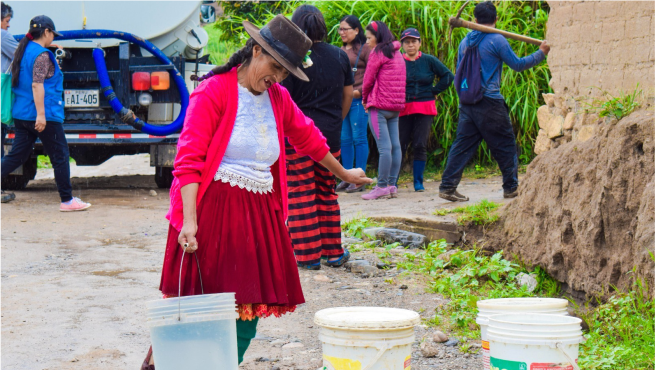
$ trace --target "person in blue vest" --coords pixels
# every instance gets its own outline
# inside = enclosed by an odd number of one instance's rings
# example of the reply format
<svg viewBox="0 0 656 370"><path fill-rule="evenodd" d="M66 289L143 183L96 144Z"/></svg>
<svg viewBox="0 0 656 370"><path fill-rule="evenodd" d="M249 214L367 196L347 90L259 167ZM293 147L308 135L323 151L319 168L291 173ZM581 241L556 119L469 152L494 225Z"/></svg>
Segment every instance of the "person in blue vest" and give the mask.
<svg viewBox="0 0 656 370"><path fill-rule="evenodd" d="M456 191L466 165L476 152L481 141L485 140L502 173L504 198L515 198L518 194L518 162L515 138L508 108L500 91L502 68L504 63L514 70L520 72L531 68L542 62L551 49L545 40L536 52L523 58L517 56L504 36L494 33L486 33L471 30L461 42L459 48L457 68L461 66L467 47L477 47L480 57L481 85L483 93L482 100L475 104L460 104L459 120L455 139L448 156L446 167L443 173L439 194L441 198L451 201L466 201L470 199ZM497 20L496 7L489 0L476 5L474 12L476 23L490 27L495 27Z"/></svg>
<svg viewBox="0 0 656 370"><path fill-rule="evenodd" d="M63 84L63 74L59 67L54 54L48 50L56 36L60 36L53 22L49 17L42 15L33 18L30 22L29 31L20 42L15 52L11 69L12 77L12 90L15 96L12 109L15 128L15 136L11 150L1 161L1 177L7 176L29 159L36 139L40 139L53 165L55 178L61 200L60 211L66 212L87 210L91 205L73 196L70 175L69 150L63 127L64 117Z"/></svg>

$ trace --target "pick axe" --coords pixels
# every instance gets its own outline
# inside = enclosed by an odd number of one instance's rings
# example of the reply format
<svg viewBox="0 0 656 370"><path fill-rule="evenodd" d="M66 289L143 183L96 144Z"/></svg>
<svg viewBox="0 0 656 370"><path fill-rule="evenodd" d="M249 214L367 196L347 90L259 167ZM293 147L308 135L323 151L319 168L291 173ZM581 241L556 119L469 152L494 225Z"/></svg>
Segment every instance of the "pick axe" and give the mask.
<svg viewBox="0 0 656 370"><path fill-rule="evenodd" d="M460 15L465 7L469 2L468 0L460 9L455 17L450 17L449 22L450 27L448 37L450 42L451 38L452 30L455 28L462 27L487 33L497 33L502 35L508 38L520 41L539 46L544 41L521 35L505 31L490 27L485 26L472 22L467 21L460 19Z"/></svg>

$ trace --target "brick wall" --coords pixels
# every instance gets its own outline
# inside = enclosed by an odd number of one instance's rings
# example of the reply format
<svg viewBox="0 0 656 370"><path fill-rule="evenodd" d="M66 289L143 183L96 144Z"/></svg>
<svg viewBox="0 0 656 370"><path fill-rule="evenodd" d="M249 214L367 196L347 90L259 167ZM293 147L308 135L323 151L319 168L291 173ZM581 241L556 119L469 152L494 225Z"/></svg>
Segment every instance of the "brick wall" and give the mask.
<svg viewBox="0 0 656 370"><path fill-rule="evenodd" d="M599 95L599 88L607 91L614 95L621 91L633 91L638 82L645 93L645 98L654 98L654 19L655 3L651 1L581 1L577 2L557 1L548 1L551 9L547 26L546 37L552 48L548 58L548 63L553 76L551 85L556 95L566 96L592 96Z"/></svg>
<svg viewBox="0 0 656 370"><path fill-rule="evenodd" d="M606 92L617 97L621 92L628 93L636 89L638 82L643 94L640 98L644 108L654 105L654 73L654 33L655 1L548 1L551 9L547 26L546 38L552 48L547 59L552 75L551 85L554 94L543 94L546 104L538 109L538 123L540 127L534 150L538 154L573 140L586 141L596 134L601 124L613 124L618 121L611 117L601 118L592 110L586 112L596 98Z"/></svg>

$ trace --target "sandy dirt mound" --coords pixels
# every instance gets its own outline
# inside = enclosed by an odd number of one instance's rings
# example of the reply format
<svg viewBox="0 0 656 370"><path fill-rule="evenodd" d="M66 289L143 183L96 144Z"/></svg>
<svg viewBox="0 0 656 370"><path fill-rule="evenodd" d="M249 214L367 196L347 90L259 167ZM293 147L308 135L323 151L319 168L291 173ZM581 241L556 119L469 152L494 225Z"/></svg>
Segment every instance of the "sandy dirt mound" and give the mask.
<svg viewBox="0 0 656 370"><path fill-rule="evenodd" d="M544 267L553 277L566 284L566 289L582 298L608 292L609 286L627 287L636 275L651 283L654 279L654 263L650 255L654 247L654 112L636 112L613 125L601 125L597 135L584 142L571 142L540 155L532 162L520 187L520 196L503 208L497 227L487 233L489 247L517 255L527 263Z"/></svg>

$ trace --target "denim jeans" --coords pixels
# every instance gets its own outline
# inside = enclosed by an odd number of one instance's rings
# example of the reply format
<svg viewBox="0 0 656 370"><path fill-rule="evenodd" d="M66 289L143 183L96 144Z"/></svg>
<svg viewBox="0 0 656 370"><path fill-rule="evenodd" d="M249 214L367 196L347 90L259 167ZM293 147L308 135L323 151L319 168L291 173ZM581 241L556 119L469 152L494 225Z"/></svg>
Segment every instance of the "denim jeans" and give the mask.
<svg viewBox="0 0 656 370"><path fill-rule="evenodd" d="M28 160L32 152L35 140L40 139L48 156L49 156L54 169L54 174L60 197L62 202L66 202L72 200L72 186L70 180L70 172L69 151L62 124L57 122L48 121L44 130L40 133L35 130L35 121L26 121L14 119L15 131L15 136L11 150L7 155L2 158L1 167L1 176L4 177L8 175Z"/></svg>
<svg viewBox="0 0 656 370"><path fill-rule="evenodd" d="M509 192L515 190L518 186L518 162L515 138L507 106L503 100L484 97L482 101L474 105L461 105L458 127L455 140L450 150L440 186L440 191L450 191L456 189L461 179L464 168L476 152L481 141L485 140L502 173L504 191Z"/></svg>
<svg viewBox="0 0 656 370"><path fill-rule="evenodd" d="M369 151L367 136L367 126L368 116L362 104L362 98L357 99L353 99L349 112L343 122L341 137L341 148L342 164L345 169L353 169L355 161L355 168L360 168L366 171L366 167Z"/></svg>
<svg viewBox="0 0 656 370"><path fill-rule="evenodd" d="M378 179L377 185L383 188L389 185L395 185L400 171L402 157L401 152L401 147L399 139L399 112L394 111L379 110L374 108L370 108L370 128L376 141L379 154Z"/></svg>

